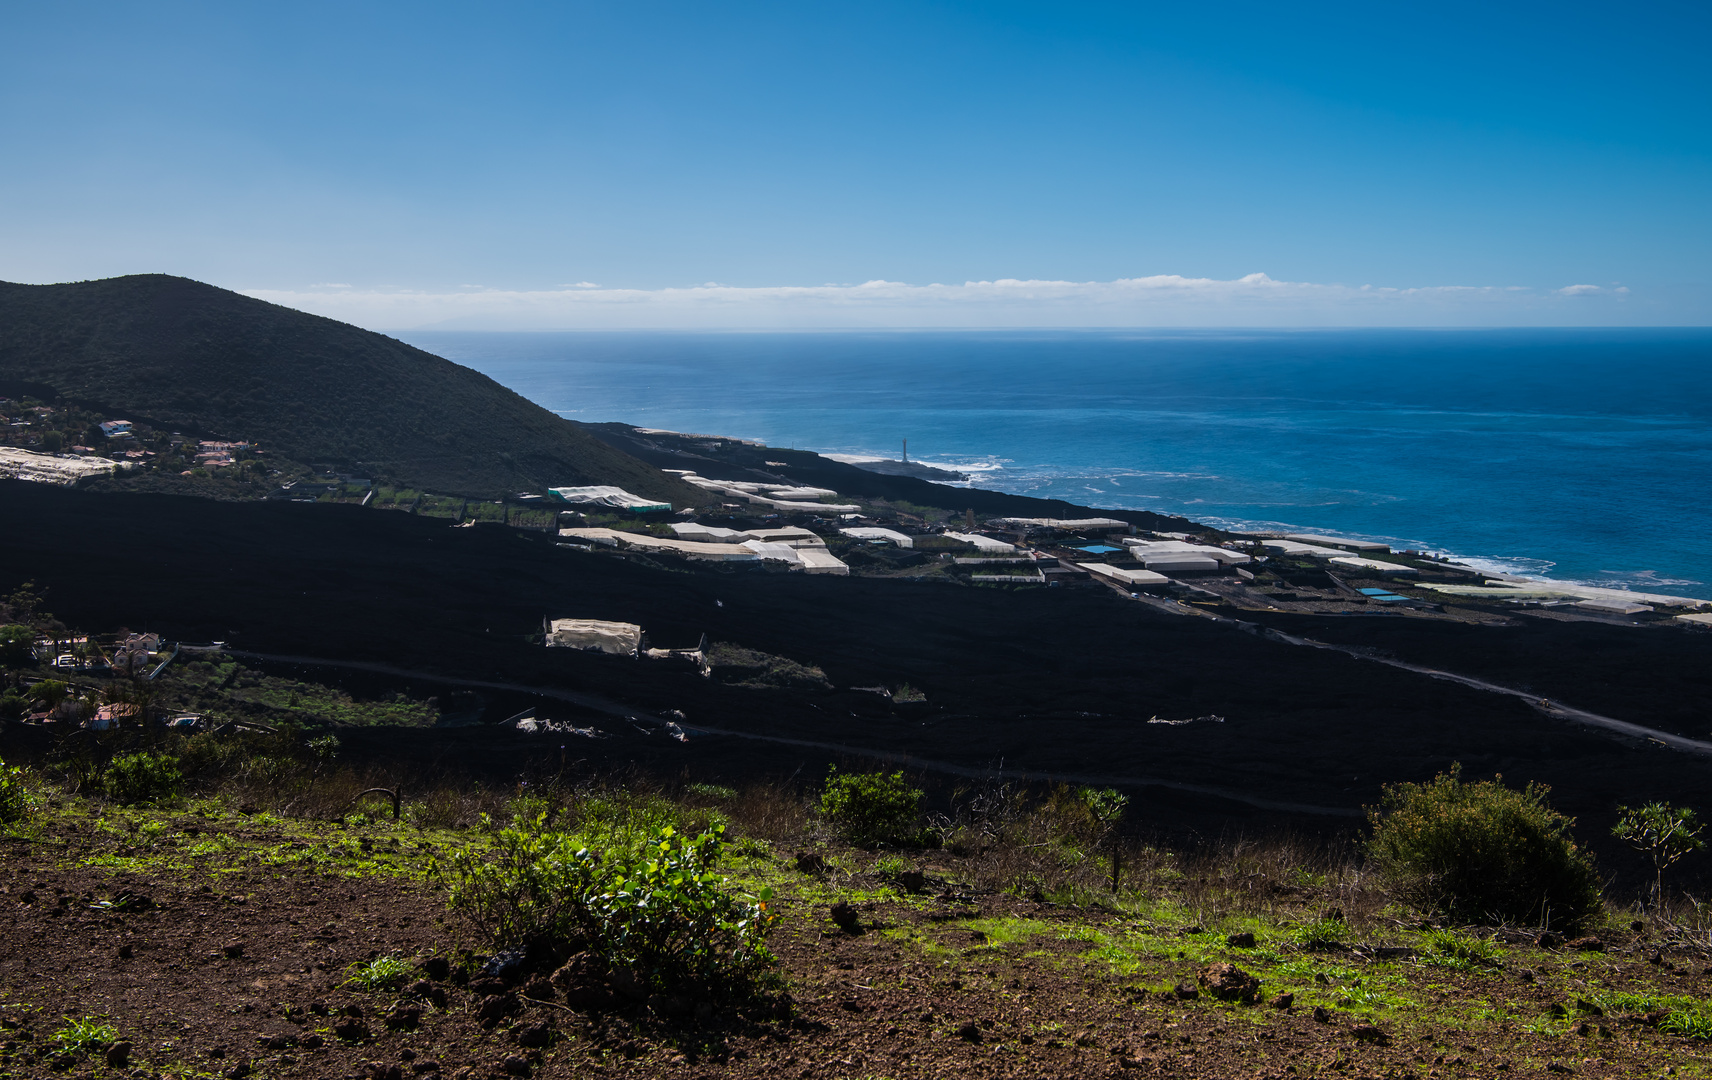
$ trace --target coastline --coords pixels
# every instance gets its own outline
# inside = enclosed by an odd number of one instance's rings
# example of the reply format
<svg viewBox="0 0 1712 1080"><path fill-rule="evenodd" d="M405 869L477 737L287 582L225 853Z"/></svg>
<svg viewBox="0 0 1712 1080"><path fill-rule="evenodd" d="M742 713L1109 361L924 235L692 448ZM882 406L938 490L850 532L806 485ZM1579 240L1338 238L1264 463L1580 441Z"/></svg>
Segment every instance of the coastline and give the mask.
<svg viewBox="0 0 1712 1080"><path fill-rule="evenodd" d="M1625 601L1671 607L1712 608L1712 598L1640 590L1624 586L1602 585L1581 580L1555 578L1542 574L1516 573L1504 567L1519 562L1498 557L1460 555L1437 546L1399 538L1394 535L1275 522L1256 522L1217 518L1192 518L1197 524L1242 535L1274 537L1306 533L1335 534L1352 540L1387 544L1395 551L1403 544L1451 567L1479 576L1495 598L1520 598L1524 593L1533 599L1570 598L1599 601ZM897 464L877 455L811 451L823 457L865 469L876 463ZM961 490L986 490L1009 494L1030 494L981 486L986 476L977 474L961 482L948 482L924 475L930 482ZM916 462L928 470L992 473L1000 469L939 461ZM1085 504L1088 509L1126 511L1133 508L1090 500ZM1479 585L1467 588L1486 592Z"/></svg>

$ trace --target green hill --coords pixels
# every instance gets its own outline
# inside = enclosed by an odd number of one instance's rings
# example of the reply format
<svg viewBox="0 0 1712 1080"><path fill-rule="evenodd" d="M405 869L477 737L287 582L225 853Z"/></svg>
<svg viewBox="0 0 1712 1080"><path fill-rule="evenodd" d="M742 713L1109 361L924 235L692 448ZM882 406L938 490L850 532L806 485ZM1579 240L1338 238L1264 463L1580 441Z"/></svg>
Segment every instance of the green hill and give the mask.
<svg viewBox="0 0 1712 1080"><path fill-rule="evenodd" d="M681 505L707 501L704 493L597 439L576 425L474 371L380 334L180 277L138 275L95 281L40 286L0 283L0 393L33 393L109 414L200 435L249 440L282 457L452 494L483 498L559 485L610 484Z"/></svg>

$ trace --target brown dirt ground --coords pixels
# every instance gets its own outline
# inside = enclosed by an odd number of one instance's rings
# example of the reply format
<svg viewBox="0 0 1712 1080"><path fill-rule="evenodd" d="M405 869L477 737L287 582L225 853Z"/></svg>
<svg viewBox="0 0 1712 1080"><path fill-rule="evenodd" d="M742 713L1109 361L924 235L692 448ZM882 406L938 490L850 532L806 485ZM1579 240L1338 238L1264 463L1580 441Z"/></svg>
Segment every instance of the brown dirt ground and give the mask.
<svg viewBox="0 0 1712 1080"><path fill-rule="evenodd" d="M400 878L285 877L254 871L226 875L218 892L188 882L65 868L78 842L67 851L11 842L0 857L0 1076L245 1077L790 1077L1295 1077L1634 1076L1696 1073L1705 1065L1701 1045L1657 1032L1634 1018L1593 1017L1580 1034L1545 1036L1500 1026L1476 1032L1381 1024L1384 1042L1363 1042L1348 1015L1320 1021L1306 1011L1178 999L1062 957L1085 945L1063 940L1029 952L984 948L979 934L947 923L976 905L986 915L1087 923L1104 917L1005 896L949 897L936 906L879 902L861 908L865 933L842 933L821 908L788 910L774 941L795 1004L791 1016L718 1010L698 1021L664 1022L643 1003L591 1014L521 996L515 1014L487 1027L477 1017L482 995L453 978L440 982L445 1008L427 1004L416 1026L390 1029L385 1016L399 995L356 992L342 986L347 965L381 955L446 956L463 931L447 924L443 891ZM133 1047L125 1067L61 1058L48 1043L67 1016L104 1016ZM1501 974L1432 973L1438 996L1485 997L1502 978L1504 998L1551 1007L1551 997L1522 980L1519 962ZM1698 965L1651 966L1638 953L1629 968L1654 992L1705 994L1710 980ZM952 950L932 957L879 929L912 926ZM126 892L150 898L150 906L132 912L91 907ZM357 1010L367 1035L341 1040L329 1028ZM1159 972L1167 981L1195 977L1186 963ZM1540 957L1574 967L1570 956Z"/></svg>

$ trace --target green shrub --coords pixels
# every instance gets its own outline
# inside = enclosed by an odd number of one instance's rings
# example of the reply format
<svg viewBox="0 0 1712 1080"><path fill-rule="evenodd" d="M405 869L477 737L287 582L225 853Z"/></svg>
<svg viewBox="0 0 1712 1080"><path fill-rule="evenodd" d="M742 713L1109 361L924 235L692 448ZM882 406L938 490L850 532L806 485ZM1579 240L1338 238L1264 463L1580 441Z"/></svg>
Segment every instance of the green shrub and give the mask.
<svg viewBox="0 0 1712 1080"><path fill-rule="evenodd" d="M8 824L21 821L31 814L34 804L29 791L25 784L23 771L19 768L6 766L0 759L0 824Z"/></svg>
<svg viewBox="0 0 1712 1080"><path fill-rule="evenodd" d="M511 948L535 945L562 952L583 947L614 969L632 972L647 985L662 989L688 985L734 989L774 961L764 942L776 918L768 910L771 892L765 889L753 902L729 892L712 868L724 844L723 824L692 837L680 837L670 825L660 829L637 851L620 846L596 853L570 834L546 832L542 818L529 827L499 831L487 862L467 850L452 858L450 906L473 920L497 946Z"/></svg>
<svg viewBox="0 0 1712 1080"><path fill-rule="evenodd" d="M924 793L908 784L901 773L839 774L835 767L830 772L820 800L820 810L823 817L841 837L858 846L919 843L921 839L920 806Z"/></svg>
<svg viewBox="0 0 1712 1080"><path fill-rule="evenodd" d="M117 756L109 765L103 777L102 786L108 797L123 804L164 801L177 797L182 786L182 777L175 759L167 755L144 751Z"/></svg>
<svg viewBox="0 0 1712 1080"><path fill-rule="evenodd" d="M1531 784L1520 792L1496 782L1464 782L1458 765L1429 783L1388 785L1381 808L1369 811L1374 833L1367 846L1370 855L1410 902L1461 922L1513 922L1574 928L1601 910L1601 896L1591 855L1578 847L1569 831L1574 822L1548 806L1546 786Z"/></svg>

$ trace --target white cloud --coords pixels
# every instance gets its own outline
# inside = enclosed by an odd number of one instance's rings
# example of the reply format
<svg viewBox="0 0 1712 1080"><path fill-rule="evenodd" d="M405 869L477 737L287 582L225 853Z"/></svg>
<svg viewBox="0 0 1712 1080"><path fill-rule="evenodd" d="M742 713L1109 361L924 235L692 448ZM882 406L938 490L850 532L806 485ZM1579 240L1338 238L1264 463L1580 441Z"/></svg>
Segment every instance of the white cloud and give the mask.
<svg viewBox="0 0 1712 1080"><path fill-rule="evenodd" d="M463 285L478 292L247 290L250 296L371 327L399 329L436 327L497 329L922 327L1540 325L1586 318L1586 308L1563 306L1563 298L1611 292L1592 285L1573 285L1542 294L1525 286L1353 286L1283 281L1256 272L1233 280L1166 275L1084 282L1009 278L948 284L915 285L878 279L857 284L742 287L714 283L667 289L603 288L590 282L539 290L505 290Z"/></svg>

